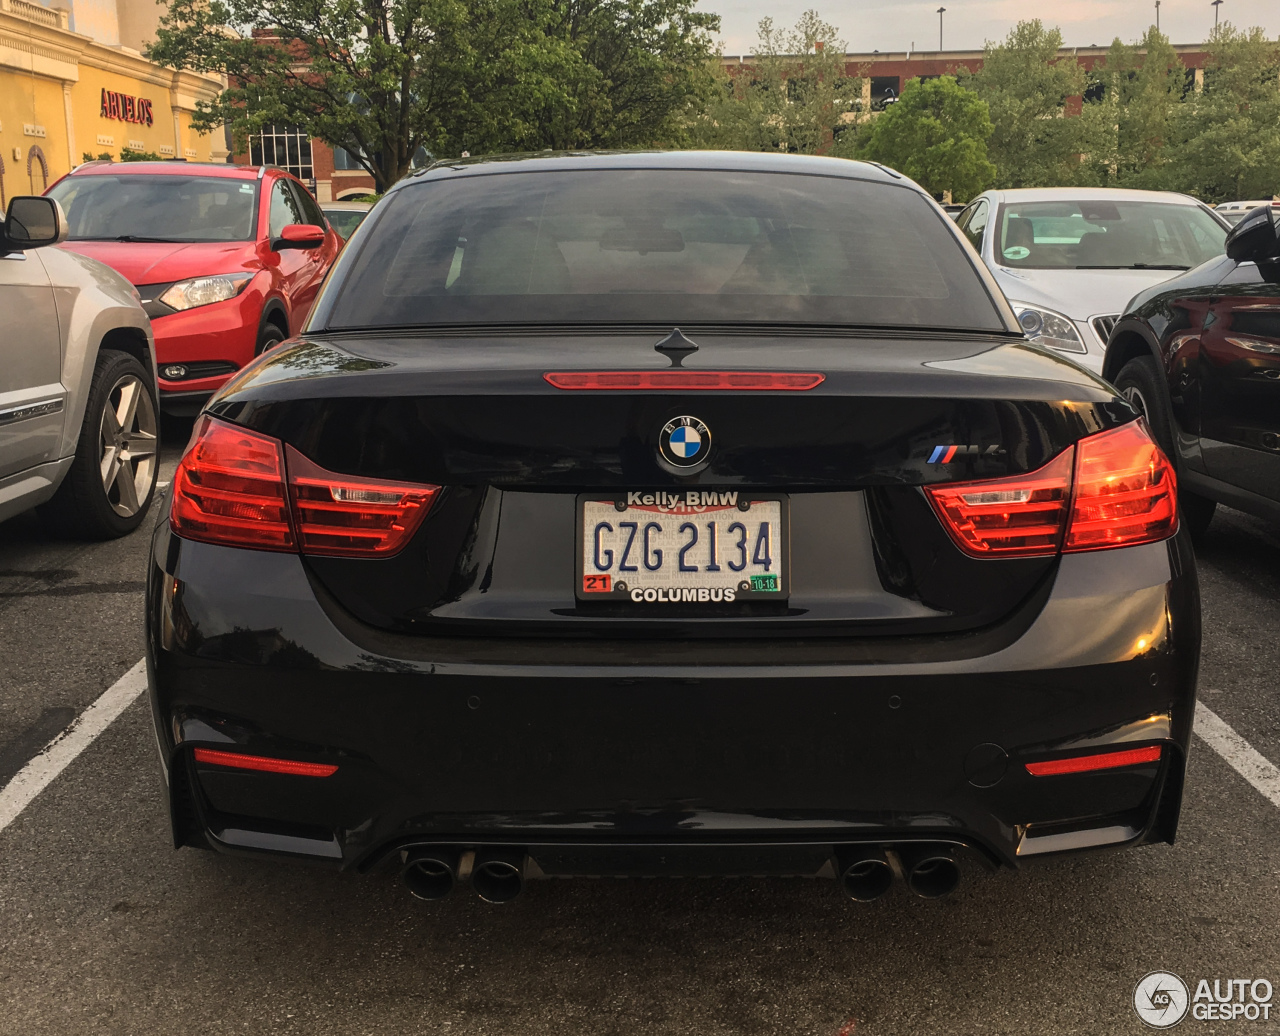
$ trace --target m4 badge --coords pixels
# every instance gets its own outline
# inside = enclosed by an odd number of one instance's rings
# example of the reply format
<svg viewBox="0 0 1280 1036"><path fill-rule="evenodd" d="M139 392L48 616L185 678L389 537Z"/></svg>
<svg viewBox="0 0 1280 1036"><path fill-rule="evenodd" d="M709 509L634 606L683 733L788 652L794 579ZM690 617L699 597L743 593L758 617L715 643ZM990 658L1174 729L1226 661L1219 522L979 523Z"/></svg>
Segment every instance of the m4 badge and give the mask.
<svg viewBox="0 0 1280 1036"><path fill-rule="evenodd" d="M963 457L994 456L1002 455L1006 452L1004 448L998 445L981 446L983 445L943 444L935 446L928 459L928 463L949 463L956 459Z"/></svg>

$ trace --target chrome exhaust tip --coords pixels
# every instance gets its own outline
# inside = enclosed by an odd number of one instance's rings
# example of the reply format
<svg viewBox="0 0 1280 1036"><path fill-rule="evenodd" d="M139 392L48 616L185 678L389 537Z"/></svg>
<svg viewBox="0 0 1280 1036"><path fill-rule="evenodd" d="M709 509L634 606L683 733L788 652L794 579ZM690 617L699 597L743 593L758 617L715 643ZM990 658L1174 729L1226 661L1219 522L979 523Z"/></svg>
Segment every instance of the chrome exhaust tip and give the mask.
<svg viewBox="0 0 1280 1036"><path fill-rule="evenodd" d="M902 846L898 851L909 889L918 896L931 899L944 897L954 891L960 882L960 868L953 849L948 845L914 845Z"/></svg>
<svg viewBox="0 0 1280 1036"><path fill-rule="evenodd" d="M837 874L844 892L853 900L859 902L871 902L885 894L893 883L893 874L888 859L882 849L873 848L838 850L837 855Z"/></svg>
<svg viewBox="0 0 1280 1036"><path fill-rule="evenodd" d="M479 850L476 854L471 877L472 884L480 898L491 903L504 903L513 900L522 892L524 885L524 868L526 853L518 850Z"/></svg>
<svg viewBox="0 0 1280 1036"><path fill-rule="evenodd" d="M445 847L422 847L408 851L402 871L402 879L414 897L424 900L438 900L446 898L452 891L456 882L460 855L458 851Z"/></svg>

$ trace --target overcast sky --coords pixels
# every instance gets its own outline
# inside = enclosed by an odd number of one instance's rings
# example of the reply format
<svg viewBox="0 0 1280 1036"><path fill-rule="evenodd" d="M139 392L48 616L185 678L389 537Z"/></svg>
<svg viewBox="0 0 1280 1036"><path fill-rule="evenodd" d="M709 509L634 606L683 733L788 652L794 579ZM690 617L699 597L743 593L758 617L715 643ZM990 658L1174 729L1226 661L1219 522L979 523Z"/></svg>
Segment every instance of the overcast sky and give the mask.
<svg viewBox="0 0 1280 1036"><path fill-rule="evenodd" d="M914 43L917 50L938 49L938 6L945 6L944 48L949 49L980 49L986 40L1000 40L1018 20L1040 17L1048 24L1060 26L1067 46L1109 45L1116 36L1128 42L1136 41L1154 20L1154 0L1058 0L1050 4L1016 0L948 0L921 2L906 0L700 0L699 7L722 16L721 40L726 54L751 53L757 40L756 27L761 17L772 16L776 25L792 26L804 10L814 8L823 19L835 25L852 52L905 51ZM1161 0L1160 27L1175 43L1201 43L1213 26L1214 12L1209 0ZM1280 3L1275 0L1222 0L1220 17L1238 26L1261 25L1273 38L1280 34Z"/></svg>

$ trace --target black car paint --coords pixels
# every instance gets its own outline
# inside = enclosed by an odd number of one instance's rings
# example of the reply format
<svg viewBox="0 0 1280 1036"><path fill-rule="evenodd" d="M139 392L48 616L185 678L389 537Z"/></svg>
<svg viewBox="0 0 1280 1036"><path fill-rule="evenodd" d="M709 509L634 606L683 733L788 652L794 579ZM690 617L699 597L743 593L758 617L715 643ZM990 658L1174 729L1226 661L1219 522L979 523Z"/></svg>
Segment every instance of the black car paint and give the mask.
<svg viewBox="0 0 1280 1036"><path fill-rule="evenodd" d="M418 843L520 847L550 873L815 873L839 846L930 841L966 845L988 863L1016 865L1023 854L1100 845L1092 831L1119 845L1174 840L1192 719L1200 634L1194 559L1185 533L1145 546L1045 558L987 561L966 558L943 531L920 489L929 482L1027 472L1081 437L1133 418L1131 409L1097 378L1015 336L833 329L685 328L700 347L687 368L822 371L828 379L812 393L641 395L560 392L540 380L547 370L663 368L653 348L670 326L326 335L321 318L302 339L250 365L213 400L211 413L283 439L333 471L446 483L439 505L402 556L374 562L242 550L179 539L162 520L155 532L147 595L148 676L176 843L369 868ZM574 600L571 527L550 547L501 536L502 517L521 507L571 523L576 492L602 488L653 489L742 485L790 494L793 519L817 542L841 529L864 545L830 564L793 538L793 591L785 609L649 615L592 611ZM671 411L695 413L716 427L717 453L703 472L682 477L656 464L651 441ZM1022 763L1061 754L1157 744L1161 763L1066 777L1032 778ZM197 765L191 749L203 746L336 764L337 774L321 780ZM989 437L1005 451L968 454L953 468L926 463L936 443L986 444ZM803 454L814 443L837 448L840 464Z"/></svg>
<svg viewBox="0 0 1280 1036"><path fill-rule="evenodd" d="M572 496L579 491L750 487L791 493L797 517L792 543L840 543L840 521L869 525L877 579L839 586L854 562L840 556L809 561L798 594L787 604L690 609L701 621L680 623L681 635L756 636L768 630L838 635L872 624L882 632L945 633L995 622L1032 591L1052 567L1052 558L980 560L955 550L916 486L937 482L999 477L1037 469L1077 439L1132 419L1134 411L1107 388L1056 356L1015 340L954 334L951 340L849 338L834 355L831 340L689 332L702 344L684 370L786 365L798 369L821 367L827 379L814 391L745 397L737 394L564 392L545 383L544 371L663 365L653 346L661 334L583 335L567 329L556 337L313 337L274 351L226 391L210 412L285 441L331 472L447 486L406 553L392 559L309 558L308 565L325 587L366 623L420 634L478 624L490 632L553 635L667 635L673 611L643 618L608 605L579 603L557 575L574 568ZM706 467L691 475L672 471L657 458L657 433L667 419L692 412L714 427L718 443ZM982 451L948 464L929 463L937 444L972 443ZM831 513L831 498L850 496L848 520ZM518 538L527 529L562 529L558 538ZM485 369L457 369L478 354L490 359ZM1016 402L990 398L996 384ZM316 380L319 371L340 373L337 380Z"/></svg>
<svg viewBox="0 0 1280 1036"><path fill-rule="evenodd" d="M1241 262L1222 256L1141 293L1132 300L1113 331L1104 363L1104 377L1115 378L1125 363L1137 356L1151 356L1163 376L1174 424L1168 431L1182 485L1198 494L1275 521L1280 521L1280 264Z"/></svg>

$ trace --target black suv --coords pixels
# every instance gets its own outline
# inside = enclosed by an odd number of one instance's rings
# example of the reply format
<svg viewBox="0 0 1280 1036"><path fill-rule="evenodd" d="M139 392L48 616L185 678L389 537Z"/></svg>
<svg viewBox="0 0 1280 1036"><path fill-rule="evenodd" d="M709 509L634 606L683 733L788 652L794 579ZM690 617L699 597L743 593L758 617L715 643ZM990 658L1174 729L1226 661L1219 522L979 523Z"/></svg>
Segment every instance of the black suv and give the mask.
<svg viewBox="0 0 1280 1036"><path fill-rule="evenodd" d="M1110 337L1102 373L1146 416L1157 438L1177 466L1182 515L1195 536L1204 532L1218 502L1280 523L1280 221L1272 205L1255 209L1232 230L1226 241L1226 254L1135 296Z"/></svg>

